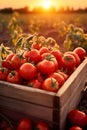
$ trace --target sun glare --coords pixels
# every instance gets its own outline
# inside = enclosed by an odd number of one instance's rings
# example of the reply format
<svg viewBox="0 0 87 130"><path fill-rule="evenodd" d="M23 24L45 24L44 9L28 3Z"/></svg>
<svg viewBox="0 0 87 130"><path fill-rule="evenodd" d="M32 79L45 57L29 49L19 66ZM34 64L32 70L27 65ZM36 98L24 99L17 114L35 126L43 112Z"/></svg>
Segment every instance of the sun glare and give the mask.
<svg viewBox="0 0 87 130"><path fill-rule="evenodd" d="M42 5L44 9L49 9L51 7L51 3L50 0L44 0Z"/></svg>

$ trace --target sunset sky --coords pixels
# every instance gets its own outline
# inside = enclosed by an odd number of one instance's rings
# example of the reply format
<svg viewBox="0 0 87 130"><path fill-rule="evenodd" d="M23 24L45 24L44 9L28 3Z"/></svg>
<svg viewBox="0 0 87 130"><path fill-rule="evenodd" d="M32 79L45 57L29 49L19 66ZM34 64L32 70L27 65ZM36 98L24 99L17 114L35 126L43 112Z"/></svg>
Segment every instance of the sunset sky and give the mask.
<svg viewBox="0 0 87 130"><path fill-rule="evenodd" d="M33 9L34 7L41 6L45 8L49 8L51 6L56 6L54 7L58 8L62 6L66 8L67 6L74 7L74 9L87 7L87 0L2 0L0 6L0 8L6 8L10 7L15 8L19 8L27 6L31 8L29 9Z"/></svg>

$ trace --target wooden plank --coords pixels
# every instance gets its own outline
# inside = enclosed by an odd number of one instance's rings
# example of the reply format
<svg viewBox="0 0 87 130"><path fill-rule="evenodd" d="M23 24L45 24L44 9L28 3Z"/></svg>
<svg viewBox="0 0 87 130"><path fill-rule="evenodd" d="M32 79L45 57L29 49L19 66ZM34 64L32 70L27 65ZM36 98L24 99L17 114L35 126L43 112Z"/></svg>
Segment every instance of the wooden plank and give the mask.
<svg viewBox="0 0 87 130"><path fill-rule="evenodd" d="M43 120L52 121L53 123L53 108L46 107L38 105L32 103L26 102L19 100L17 100L10 98L2 96L0 96L0 106L8 108L13 109L14 112L14 110L19 111L28 115L43 119Z"/></svg>
<svg viewBox="0 0 87 130"><path fill-rule="evenodd" d="M53 105L55 94L56 93L45 91L46 90L42 90L35 88L31 88L26 86L14 84L2 81L0 81L0 95L5 96L12 98L14 98L20 100L26 101L37 104L50 107L53 107L54 103Z"/></svg>

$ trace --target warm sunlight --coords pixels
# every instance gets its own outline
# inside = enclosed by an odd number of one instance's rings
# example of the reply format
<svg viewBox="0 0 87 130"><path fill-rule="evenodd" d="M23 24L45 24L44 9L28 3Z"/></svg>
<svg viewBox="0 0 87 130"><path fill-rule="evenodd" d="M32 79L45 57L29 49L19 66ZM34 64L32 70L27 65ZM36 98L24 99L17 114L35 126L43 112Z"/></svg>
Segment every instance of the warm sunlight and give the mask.
<svg viewBox="0 0 87 130"><path fill-rule="evenodd" d="M42 4L43 8L45 9L49 9L51 7L51 3L50 0L44 0Z"/></svg>

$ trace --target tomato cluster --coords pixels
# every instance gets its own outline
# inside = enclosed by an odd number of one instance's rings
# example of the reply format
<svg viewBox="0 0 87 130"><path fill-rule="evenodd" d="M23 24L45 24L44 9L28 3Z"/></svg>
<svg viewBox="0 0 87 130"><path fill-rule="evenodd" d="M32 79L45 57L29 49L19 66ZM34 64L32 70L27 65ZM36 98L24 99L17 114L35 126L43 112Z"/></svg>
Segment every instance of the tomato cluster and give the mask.
<svg viewBox="0 0 87 130"><path fill-rule="evenodd" d="M0 67L0 80L2 80L13 83L24 85L31 87L37 88L49 91L56 92L57 92L67 79L72 73L79 65L84 59L86 55L86 51L83 48L79 47L75 49L73 50L75 51L68 51L64 53L57 49L56 50L50 49L44 46L40 47L39 46L37 50L35 45L34 47L32 44L33 48L24 50L19 50L18 52L14 53L13 52L7 55L2 61L2 67Z"/></svg>
<svg viewBox="0 0 87 130"><path fill-rule="evenodd" d="M19 122L12 123L15 121L10 120L10 119L3 115L0 115L0 130L50 130L50 128L48 124L49 123L47 123L44 121L39 121L35 123L29 118L27 118L25 117L20 119Z"/></svg>
<svg viewBox="0 0 87 130"><path fill-rule="evenodd" d="M67 118L68 116L68 122L70 123L70 127L69 130L84 130L85 128L86 125L87 127L87 117L86 113L78 109L74 109L69 112Z"/></svg>

